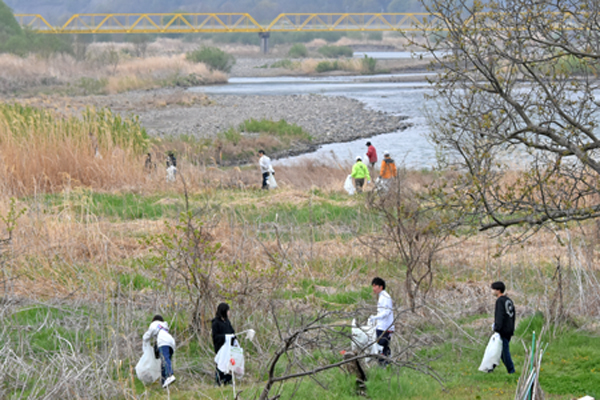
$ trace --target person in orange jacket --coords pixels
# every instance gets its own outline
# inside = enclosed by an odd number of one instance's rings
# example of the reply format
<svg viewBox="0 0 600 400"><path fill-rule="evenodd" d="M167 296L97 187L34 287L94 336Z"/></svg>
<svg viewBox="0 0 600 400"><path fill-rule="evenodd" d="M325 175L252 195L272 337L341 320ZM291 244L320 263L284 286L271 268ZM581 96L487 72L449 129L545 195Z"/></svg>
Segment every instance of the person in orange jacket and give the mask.
<svg viewBox="0 0 600 400"><path fill-rule="evenodd" d="M390 157L390 153L386 150L384 153L384 158L381 164L380 177L380 185L379 185L384 192L387 192L393 179L397 177L397 169L394 160Z"/></svg>
<svg viewBox="0 0 600 400"><path fill-rule="evenodd" d="M389 151L384 151L384 160L382 161L380 173L380 177L385 180L395 178L397 175L397 169L393 159L391 159Z"/></svg>

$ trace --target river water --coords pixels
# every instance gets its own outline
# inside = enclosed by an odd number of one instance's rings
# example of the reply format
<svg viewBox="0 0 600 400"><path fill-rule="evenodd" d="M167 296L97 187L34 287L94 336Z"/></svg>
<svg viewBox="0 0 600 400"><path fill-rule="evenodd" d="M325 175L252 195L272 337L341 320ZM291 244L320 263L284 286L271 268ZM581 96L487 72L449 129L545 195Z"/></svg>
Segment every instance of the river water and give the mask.
<svg viewBox="0 0 600 400"><path fill-rule="evenodd" d="M356 156L366 154L366 140L371 141L378 151L381 160L384 150L390 151L392 158L414 169L430 168L436 163L434 146L426 139L429 129L425 115L428 109L435 105L425 99L425 94L431 94L432 90L422 74L377 75L377 79L396 78L424 78L409 82L373 82L374 77L356 76L309 78L305 77L231 78L227 85L193 88L208 94L263 95L281 95L316 94L332 96L343 96L361 101L369 108L408 117L407 122L413 125L405 130L383 134L350 142L323 145L315 152L280 160L274 163L293 163L309 158L322 160L334 157L339 161L352 163Z"/></svg>

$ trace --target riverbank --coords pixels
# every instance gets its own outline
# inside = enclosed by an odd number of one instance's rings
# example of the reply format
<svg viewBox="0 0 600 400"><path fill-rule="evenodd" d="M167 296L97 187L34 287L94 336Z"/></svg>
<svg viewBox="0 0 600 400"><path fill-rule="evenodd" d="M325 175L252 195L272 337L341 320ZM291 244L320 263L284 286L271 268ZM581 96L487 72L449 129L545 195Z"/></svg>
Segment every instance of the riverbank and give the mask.
<svg viewBox="0 0 600 400"><path fill-rule="evenodd" d="M364 103L343 96L305 95L268 95L264 96L250 95L206 95L177 88L130 92L107 96L41 96L19 101L24 104L50 109L70 115L78 114L90 106L99 108L106 107L124 116L139 116L140 123L152 137L175 139L184 135L200 140L217 138L219 134L231 128L236 128L245 121L251 119L283 120L301 127L312 136L310 143L295 143L289 148L272 155L276 158L314 151L321 144L351 141L357 139L405 129L409 126L403 117L367 108Z"/></svg>

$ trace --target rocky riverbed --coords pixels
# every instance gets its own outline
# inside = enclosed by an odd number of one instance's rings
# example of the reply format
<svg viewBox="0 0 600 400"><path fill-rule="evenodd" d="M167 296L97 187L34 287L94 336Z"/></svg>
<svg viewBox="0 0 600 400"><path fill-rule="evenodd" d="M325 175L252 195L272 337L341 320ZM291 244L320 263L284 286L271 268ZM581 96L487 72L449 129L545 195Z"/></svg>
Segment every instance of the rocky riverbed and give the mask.
<svg viewBox="0 0 600 400"><path fill-rule="evenodd" d="M180 135L189 135L199 138L213 138L231 127L236 127L249 118L259 119L263 118L277 121L283 119L290 123L295 123L311 134L314 140L309 144L297 144L287 150L280 152L277 156L292 155L314 150L317 145L336 142L344 142L375 135L404 129L408 127L404 117L384 113L366 108L364 104L354 99L317 95L263 96L207 95L200 93L194 93L181 89L161 89L157 90L129 92L110 96L81 96L77 97L43 96L20 100L29 105L53 109L59 112L77 114L89 106L106 107L124 116L139 116L141 124L145 127L150 135L160 137L176 137Z"/></svg>
<svg viewBox="0 0 600 400"><path fill-rule="evenodd" d="M283 120L299 125L312 135L315 143L325 143L346 141L401 129L405 127L404 118L368 109L359 101L343 97L333 97L317 95L257 96L211 95L209 104L186 107L176 106L139 112L140 120L150 134L159 136L187 134L202 138L210 138L231 127L237 127L245 120L252 118L257 119Z"/></svg>

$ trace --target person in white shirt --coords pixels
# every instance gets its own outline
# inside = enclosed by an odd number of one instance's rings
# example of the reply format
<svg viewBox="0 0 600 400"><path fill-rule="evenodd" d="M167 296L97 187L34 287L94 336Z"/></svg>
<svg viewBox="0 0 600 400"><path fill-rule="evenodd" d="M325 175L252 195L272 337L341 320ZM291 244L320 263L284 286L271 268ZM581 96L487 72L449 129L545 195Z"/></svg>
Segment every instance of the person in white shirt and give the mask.
<svg viewBox="0 0 600 400"><path fill-rule="evenodd" d="M161 315L155 315L149 328L143 336L143 341L151 341L152 339L156 339L156 346L161 359L161 383L163 388L166 388L177 379L173 376L172 358L175 348L175 341L173 337L169 332L168 324L166 323Z"/></svg>
<svg viewBox="0 0 600 400"><path fill-rule="evenodd" d="M271 159L267 156L265 154L264 150L259 150L258 154L260 158L259 159L259 165L261 170L262 176L262 189L267 190L269 189L268 181L269 175L275 173L273 168L271 164Z"/></svg>
<svg viewBox="0 0 600 400"><path fill-rule="evenodd" d="M394 322L393 303L389 294L385 291L386 285L384 280L378 277L377 277L372 280L372 287L373 291L378 297L377 310L377 314L370 317L370 321L376 323L376 333L378 340L378 344L383 347L381 355L389 358L391 355L390 345L391 335L394 331ZM387 360L380 360L380 364L384 366L388 364Z"/></svg>

